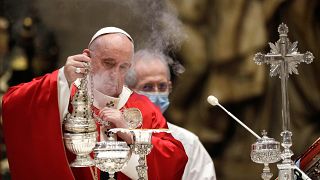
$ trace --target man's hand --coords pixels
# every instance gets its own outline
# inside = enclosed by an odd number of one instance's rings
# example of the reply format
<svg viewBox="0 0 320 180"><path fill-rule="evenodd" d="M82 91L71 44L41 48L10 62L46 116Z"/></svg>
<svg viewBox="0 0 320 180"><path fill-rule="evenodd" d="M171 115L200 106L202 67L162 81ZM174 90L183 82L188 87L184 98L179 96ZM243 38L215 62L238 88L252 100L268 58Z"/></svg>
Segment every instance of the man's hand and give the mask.
<svg viewBox="0 0 320 180"><path fill-rule="evenodd" d="M87 53L82 53L84 54L80 54L68 57L66 63L64 67L64 73L69 85L69 86L78 78L82 78L87 73L88 69L88 65L91 59L90 58Z"/></svg>
<svg viewBox="0 0 320 180"><path fill-rule="evenodd" d="M124 119L122 112L119 110L107 107L103 107L105 108L101 109L98 116L103 120L105 121L109 121L115 128L123 128L127 129L128 128L128 124L127 123ZM133 143L133 139L131 134L118 132L117 135L129 144L131 144Z"/></svg>

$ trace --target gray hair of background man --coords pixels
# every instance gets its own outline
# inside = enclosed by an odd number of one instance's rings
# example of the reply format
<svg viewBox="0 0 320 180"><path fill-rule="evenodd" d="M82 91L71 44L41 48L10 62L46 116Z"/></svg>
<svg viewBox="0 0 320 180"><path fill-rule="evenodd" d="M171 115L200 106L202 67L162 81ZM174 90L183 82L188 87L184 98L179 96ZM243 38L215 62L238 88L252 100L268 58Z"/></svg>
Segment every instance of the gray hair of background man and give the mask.
<svg viewBox="0 0 320 180"><path fill-rule="evenodd" d="M143 61L144 64L150 64L151 62L160 60L165 66L167 69L168 80L172 79L171 78L171 75L169 66L168 62L172 62L172 59L168 56L161 52L156 50L145 49L137 51L135 54L134 53L132 64L128 72L127 73L125 80L126 85L130 88L135 87L138 81L137 76L135 69L135 67L138 62Z"/></svg>

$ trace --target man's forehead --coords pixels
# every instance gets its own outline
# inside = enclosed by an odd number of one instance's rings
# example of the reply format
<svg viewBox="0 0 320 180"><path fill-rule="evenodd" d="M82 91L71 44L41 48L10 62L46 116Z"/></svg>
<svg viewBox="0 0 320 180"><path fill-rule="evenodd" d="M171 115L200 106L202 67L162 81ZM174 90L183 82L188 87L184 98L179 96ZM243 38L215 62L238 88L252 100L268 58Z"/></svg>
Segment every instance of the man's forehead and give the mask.
<svg viewBox="0 0 320 180"><path fill-rule="evenodd" d="M167 76L167 72L165 68L160 68L160 66L149 66L146 64L141 64L141 66L136 66L136 71L137 75L141 78L147 78L147 77L151 79L154 77L165 77L166 80Z"/></svg>
<svg viewBox="0 0 320 180"><path fill-rule="evenodd" d="M106 61L111 61L112 59L116 60L120 60L127 61L131 62L133 54L134 54L134 48L131 42L124 35L120 34L116 35L117 34L106 34L108 35L103 35L95 40L90 46L89 49L93 56L97 57L101 60Z"/></svg>
<svg viewBox="0 0 320 180"><path fill-rule="evenodd" d="M109 57L105 57L107 58L100 58L100 61L103 62L108 62L121 63L130 64L131 66L131 60L129 59L124 59L120 61L118 61L120 60L115 58Z"/></svg>

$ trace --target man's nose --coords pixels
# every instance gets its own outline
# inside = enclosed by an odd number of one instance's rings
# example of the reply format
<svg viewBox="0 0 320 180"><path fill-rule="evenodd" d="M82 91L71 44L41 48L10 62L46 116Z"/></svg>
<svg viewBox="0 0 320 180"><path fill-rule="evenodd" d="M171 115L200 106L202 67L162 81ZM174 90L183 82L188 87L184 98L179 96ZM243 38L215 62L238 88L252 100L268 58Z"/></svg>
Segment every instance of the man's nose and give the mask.
<svg viewBox="0 0 320 180"><path fill-rule="evenodd" d="M119 68L113 68L111 71L111 73L112 77L116 78L119 77L120 73Z"/></svg>
<svg viewBox="0 0 320 180"><path fill-rule="evenodd" d="M157 93L161 92L160 91L158 87L158 85L154 85L153 92Z"/></svg>

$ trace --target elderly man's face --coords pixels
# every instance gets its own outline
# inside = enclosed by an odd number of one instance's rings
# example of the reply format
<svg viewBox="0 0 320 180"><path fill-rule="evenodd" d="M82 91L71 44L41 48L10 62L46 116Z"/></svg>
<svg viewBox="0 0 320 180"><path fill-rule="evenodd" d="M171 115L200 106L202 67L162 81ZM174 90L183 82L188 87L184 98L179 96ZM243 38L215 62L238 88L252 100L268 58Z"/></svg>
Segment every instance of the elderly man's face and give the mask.
<svg viewBox="0 0 320 180"><path fill-rule="evenodd" d="M159 60L156 60L146 64L142 61L138 61L135 67L136 68L137 78L137 82L136 86L134 90L137 91L141 91L149 93L161 92L159 93L169 92L171 86L171 82L168 78L168 74L166 66Z"/></svg>
<svg viewBox="0 0 320 180"><path fill-rule="evenodd" d="M92 44L92 47L90 51L91 62L93 75L94 88L104 94L109 96L118 97L122 90L124 83L125 76L127 72L131 65L131 61L133 53L133 45L131 41L125 36L121 34L109 34L97 38Z"/></svg>

